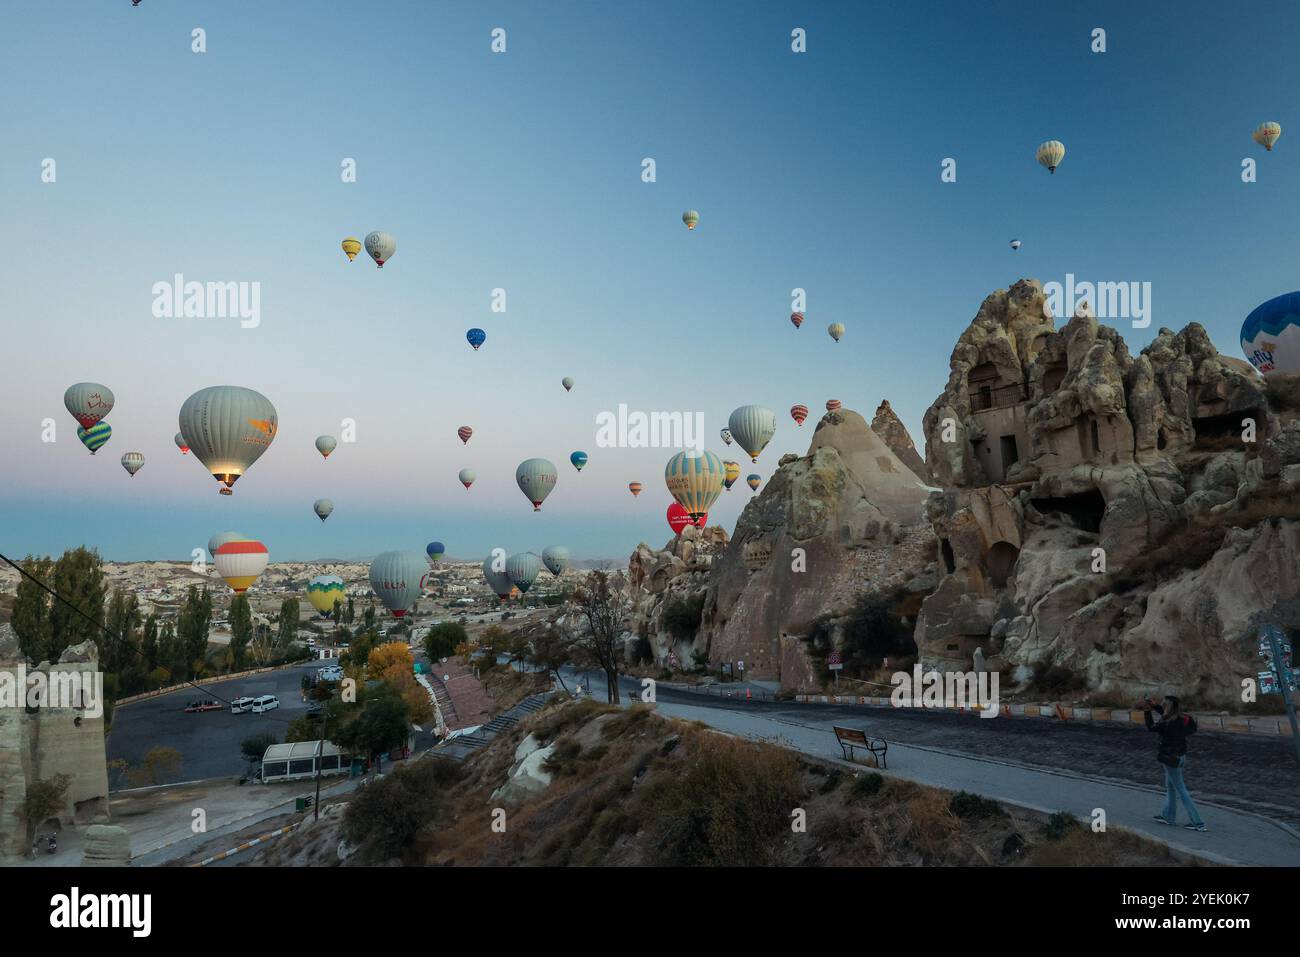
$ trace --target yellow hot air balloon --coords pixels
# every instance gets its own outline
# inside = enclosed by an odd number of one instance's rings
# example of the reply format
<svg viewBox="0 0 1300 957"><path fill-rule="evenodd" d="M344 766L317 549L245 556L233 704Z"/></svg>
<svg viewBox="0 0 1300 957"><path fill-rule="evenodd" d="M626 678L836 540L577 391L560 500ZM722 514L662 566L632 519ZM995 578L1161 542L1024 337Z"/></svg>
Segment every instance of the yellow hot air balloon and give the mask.
<svg viewBox="0 0 1300 957"><path fill-rule="evenodd" d="M1282 131L1280 124L1271 120L1258 125L1253 134L1253 138L1256 143L1265 147L1266 151L1271 151L1273 145L1280 136Z"/></svg>
<svg viewBox="0 0 1300 957"><path fill-rule="evenodd" d="M344 239L340 245L347 257L349 262L353 261L362 248L361 241L351 236Z"/></svg>
<svg viewBox="0 0 1300 957"><path fill-rule="evenodd" d="M697 521L706 514L724 488L725 478L725 466L721 459L710 451L696 452L684 451L676 454L669 461L665 469L665 484L675 499L687 512L693 520Z"/></svg>
<svg viewBox="0 0 1300 957"><path fill-rule="evenodd" d="M740 468L738 463L731 461L724 461L724 487L728 492L740 475Z"/></svg>
<svg viewBox="0 0 1300 957"><path fill-rule="evenodd" d="M1048 169L1049 173L1053 173L1062 160L1065 154L1065 148L1062 142L1055 140L1050 140L1043 143L1037 148L1036 155L1037 161Z"/></svg>

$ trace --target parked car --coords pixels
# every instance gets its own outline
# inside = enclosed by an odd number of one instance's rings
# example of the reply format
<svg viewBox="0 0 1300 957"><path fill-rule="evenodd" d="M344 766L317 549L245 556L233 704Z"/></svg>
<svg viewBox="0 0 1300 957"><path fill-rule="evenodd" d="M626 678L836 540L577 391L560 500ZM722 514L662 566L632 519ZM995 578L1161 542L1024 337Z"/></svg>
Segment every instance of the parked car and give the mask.
<svg viewBox="0 0 1300 957"><path fill-rule="evenodd" d="M253 699L251 709L255 713L262 713L272 710L279 708L279 702L277 697L273 695L266 695Z"/></svg>
<svg viewBox="0 0 1300 957"><path fill-rule="evenodd" d="M231 710L232 714L238 714L247 712L252 710L255 698L249 697L240 697L235 699L231 703Z"/></svg>

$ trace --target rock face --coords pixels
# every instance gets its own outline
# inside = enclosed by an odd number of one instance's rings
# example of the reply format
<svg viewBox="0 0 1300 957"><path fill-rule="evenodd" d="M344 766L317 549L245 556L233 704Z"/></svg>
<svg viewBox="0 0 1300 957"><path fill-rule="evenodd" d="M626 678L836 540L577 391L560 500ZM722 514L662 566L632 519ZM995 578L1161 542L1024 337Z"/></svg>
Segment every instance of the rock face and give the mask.
<svg viewBox="0 0 1300 957"><path fill-rule="evenodd" d="M1287 609L1300 598L1300 570L1296 567L1300 494L1300 421L1270 408L1264 383L1244 361L1219 355L1202 327L1194 322L1177 333L1165 329L1135 358L1116 330L1098 324L1084 304L1059 332L1046 316L1039 283L1024 280L988 297L952 352L948 385L924 416L927 464L944 492L932 495L926 511L939 542L942 578L923 605L915 635L923 660L940 667L969 668L976 648L989 658L989 667L1049 665L1070 669L1091 690L1122 696L1165 689L1204 704L1239 705L1240 681L1258 671L1253 627L1267 614L1284 625L1300 624Z"/></svg>
<svg viewBox="0 0 1300 957"><path fill-rule="evenodd" d="M691 665L695 643L690 637L679 638L666 627L663 614L665 609L679 602L688 601L706 585L713 562L727 550L728 536L720 526L709 526L703 529L688 525L681 534L656 551L641 542L629 560L628 579L633 606L631 628L633 633L649 641L656 660L663 664L671 653L682 664Z"/></svg>
<svg viewBox="0 0 1300 957"><path fill-rule="evenodd" d="M924 461L917 451L910 435L892 408L888 400L882 400L876 411L871 424L872 430L878 435L905 466L925 484L931 484L931 478Z"/></svg>
<svg viewBox="0 0 1300 957"><path fill-rule="evenodd" d="M776 678L793 687L815 683L802 640L814 619L843 610L865 591L898 589L922 575L935 558L935 539L923 517L927 493L923 484L858 413L841 409L821 417L806 456L785 456L760 493L750 500L738 521L732 541L718 535L707 566L696 569L692 578L673 572L675 554L638 551L631 559L630 577L640 585L648 638L657 661L664 662L671 650L683 665L706 655L710 663L743 661L747 677ZM669 602L695 596L703 602L700 624L693 637L681 639L656 626Z"/></svg>

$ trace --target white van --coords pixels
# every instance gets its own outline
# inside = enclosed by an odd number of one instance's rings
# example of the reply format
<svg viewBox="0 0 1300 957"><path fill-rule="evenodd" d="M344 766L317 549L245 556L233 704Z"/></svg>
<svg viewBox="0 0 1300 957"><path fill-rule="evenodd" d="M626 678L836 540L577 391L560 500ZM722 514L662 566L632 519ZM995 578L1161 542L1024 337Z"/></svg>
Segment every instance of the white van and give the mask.
<svg viewBox="0 0 1300 957"><path fill-rule="evenodd" d="M272 710L279 708L279 702L277 697L272 695L264 695L252 700L251 710L255 713L262 713Z"/></svg>
<svg viewBox="0 0 1300 957"><path fill-rule="evenodd" d="M231 703L231 714L239 714L252 710L255 700L250 697L241 697L234 699Z"/></svg>

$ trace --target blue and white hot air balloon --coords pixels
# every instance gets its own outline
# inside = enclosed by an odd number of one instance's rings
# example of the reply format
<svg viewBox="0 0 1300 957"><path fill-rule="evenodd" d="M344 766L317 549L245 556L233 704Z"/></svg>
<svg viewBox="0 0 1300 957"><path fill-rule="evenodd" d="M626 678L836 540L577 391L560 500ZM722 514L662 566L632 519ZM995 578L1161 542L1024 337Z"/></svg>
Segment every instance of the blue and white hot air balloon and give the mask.
<svg viewBox="0 0 1300 957"><path fill-rule="evenodd" d="M479 328L470 328L466 334L466 339L476 352L487 339L485 331Z"/></svg>
<svg viewBox="0 0 1300 957"><path fill-rule="evenodd" d="M1250 362L1264 376L1300 374L1300 292L1290 292L1276 297L1256 307L1246 318L1241 329L1240 338L1243 351Z"/></svg>

